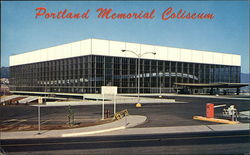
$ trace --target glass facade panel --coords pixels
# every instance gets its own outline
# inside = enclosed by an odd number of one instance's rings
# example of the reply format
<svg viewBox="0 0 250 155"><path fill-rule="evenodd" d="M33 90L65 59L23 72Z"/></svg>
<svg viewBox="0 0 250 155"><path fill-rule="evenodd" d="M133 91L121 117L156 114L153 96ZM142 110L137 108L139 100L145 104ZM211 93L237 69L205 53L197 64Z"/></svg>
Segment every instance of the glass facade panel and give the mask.
<svg viewBox="0 0 250 155"><path fill-rule="evenodd" d="M100 93L101 89L101 86L118 86L118 93L137 93L137 82L140 77L140 92L143 93L173 92L176 83L212 83L221 82L240 83L240 66L217 65L193 63L168 61L164 61L147 59L140 59L140 73L138 77L138 60L134 58L115 57L107 56L88 55L88 56L77 57L51 61L15 66L10 66L11 84L11 90L16 91L26 91L49 92L81 93Z"/></svg>

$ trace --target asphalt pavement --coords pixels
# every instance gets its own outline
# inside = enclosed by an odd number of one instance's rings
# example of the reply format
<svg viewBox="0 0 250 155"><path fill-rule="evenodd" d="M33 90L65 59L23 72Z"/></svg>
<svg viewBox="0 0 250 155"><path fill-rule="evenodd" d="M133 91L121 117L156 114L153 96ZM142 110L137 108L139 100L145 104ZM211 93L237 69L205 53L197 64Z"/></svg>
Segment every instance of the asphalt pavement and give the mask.
<svg viewBox="0 0 250 155"><path fill-rule="evenodd" d="M246 100L231 100L220 98L202 98L194 97L196 98L186 97L174 96L170 98L176 98L177 103L152 103L142 104L142 108L136 108L134 104L121 104L117 105L117 111L128 109L129 114L134 115L141 115L147 117L147 121L138 127L161 127L176 126L199 125L211 125L216 123L193 120L193 116L205 116L206 110L206 103L213 103L216 105L226 104L227 107L234 104L238 111L250 111L250 102ZM0 124L4 124L4 122L9 121L10 123L15 119L16 121L12 123L27 124L37 124L37 107L20 105L16 106L0 106L0 111L1 115L0 120ZM68 124L68 106L65 107L45 107L41 108L41 121L43 125L58 124ZM74 113L75 117L75 121L80 123L87 124L95 122L101 120L101 113L102 109L101 105L93 105L91 106L72 106L71 108ZM215 117L222 118L222 111L224 107L215 109ZM112 115L113 112L113 105L105 105L105 110L109 110ZM249 120L239 120L244 123L249 123Z"/></svg>
<svg viewBox="0 0 250 155"><path fill-rule="evenodd" d="M249 130L244 130L242 131L233 131L211 132L186 133L172 134L158 134L136 135L103 136L97 137L85 137L63 138L32 139L28 140L2 140L1 145L2 149L8 154L149 154L153 153L154 154L245 154L250 153L249 141L250 137Z"/></svg>
<svg viewBox="0 0 250 155"><path fill-rule="evenodd" d="M234 99L232 100L220 98L202 98L197 97L193 98L182 96L176 96L174 97L179 103L152 103L142 104L142 108L136 108L134 104L123 104L117 105L117 111L127 109L131 115L138 115L147 116L147 122L134 128L123 130L120 132L125 132L129 131L128 134L114 134L121 131L116 131L111 134L106 134L85 137L63 138L49 138L39 139L1 140L1 147L9 154L85 154L167 154L250 154L249 145L249 126L246 127L247 131L222 131L227 129L234 128L227 126L220 130L213 128L215 123L193 120L192 117L196 115L205 116L206 107L206 103L214 103L215 105L226 104L226 106L234 105L239 111L246 111L250 109L250 104L248 100L241 100ZM20 120L22 119L29 123L36 122L37 116L37 107L23 106L0 106L0 113L3 115L0 118L0 123L7 120L15 119ZM41 113L42 122L49 120L48 123L67 123L67 107L43 107ZM94 105L92 106L76 106L72 107L78 121L89 120L94 121L101 118L101 105ZM158 131L167 130L178 131L179 128L183 132L187 129L193 131L199 128L205 129L202 131L183 133L179 132L167 133ZM215 117L222 117L222 108L215 108ZM113 111L113 105L106 105L105 108ZM151 130L147 135L142 133ZM243 122L249 122L249 120L239 120ZM140 130L140 134L135 132Z"/></svg>

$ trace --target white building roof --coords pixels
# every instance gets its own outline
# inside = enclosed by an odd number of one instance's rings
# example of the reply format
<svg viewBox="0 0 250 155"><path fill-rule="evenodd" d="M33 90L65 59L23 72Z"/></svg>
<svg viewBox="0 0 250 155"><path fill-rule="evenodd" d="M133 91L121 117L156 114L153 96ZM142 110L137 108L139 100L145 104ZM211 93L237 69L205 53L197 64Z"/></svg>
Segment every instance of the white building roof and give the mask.
<svg viewBox="0 0 250 155"><path fill-rule="evenodd" d="M137 58L133 53L127 52L120 52L124 49L133 51L138 53L151 52L156 52L156 55L144 55L142 59L151 59L171 61L177 61L198 63L211 64L229 65L236 66L240 66L241 62L241 55L212 52L196 50L177 48L162 46L151 45L134 43L115 41L106 40L98 39L88 39L84 40L75 42L38 50L33 51L21 54L10 56L10 66L14 66L19 65L47 61L81 56L90 55L96 55L111 56L122 57Z"/></svg>

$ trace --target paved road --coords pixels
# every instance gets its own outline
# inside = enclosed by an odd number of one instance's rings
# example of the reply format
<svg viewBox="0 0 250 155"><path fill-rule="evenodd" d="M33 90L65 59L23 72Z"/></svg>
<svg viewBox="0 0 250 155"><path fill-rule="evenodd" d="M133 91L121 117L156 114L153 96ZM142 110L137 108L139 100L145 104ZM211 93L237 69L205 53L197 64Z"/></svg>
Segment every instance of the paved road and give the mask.
<svg viewBox="0 0 250 155"><path fill-rule="evenodd" d="M23 153L30 154L102 154L166 154L170 153L181 154L189 154L193 153L202 154L241 154L250 152L250 135L249 131L232 131L228 132L215 132L193 133L171 134L137 135L133 135L125 136L124 135L116 136L85 137L68 138L32 139L28 141L26 140L1 140L1 146L4 151L9 154Z"/></svg>

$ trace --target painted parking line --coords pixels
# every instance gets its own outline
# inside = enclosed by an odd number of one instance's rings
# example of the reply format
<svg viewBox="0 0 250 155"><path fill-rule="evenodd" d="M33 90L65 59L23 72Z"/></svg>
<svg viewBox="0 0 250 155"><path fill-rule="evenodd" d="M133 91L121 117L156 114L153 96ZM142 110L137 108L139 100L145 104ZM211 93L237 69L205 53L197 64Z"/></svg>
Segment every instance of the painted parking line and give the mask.
<svg viewBox="0 0 250 155"><path fill-rule="evenodd" d="M25 119L20 120L16 119L9 119L11 120L7 120L3 121L3 124L1 125L6 124L10 125L11 126L19 124L23 122L27 122L27 120ZM8 124L8 123L9 123L10 124Z"/></svg>
<svg viewBox="0 0 250 155"><path fill-rule="evenodd" d="M18 119L11 119L3 121L4 122L9 122L18 121Z"/></svg>
<svg viewBox="0 0 250 155"><path fill-rule="evenodd" d="M17 120L19 121L11 124L10 125L14 126L12 125L16 125L19 124L23 122L27 122L27 120Z"/></svg>
<svg viewBox="0 0 250 155"><path fill-rule="evenodd" d="M40 123L43 124L44 124L52 120L47 120L43 122Z"/></svg>

